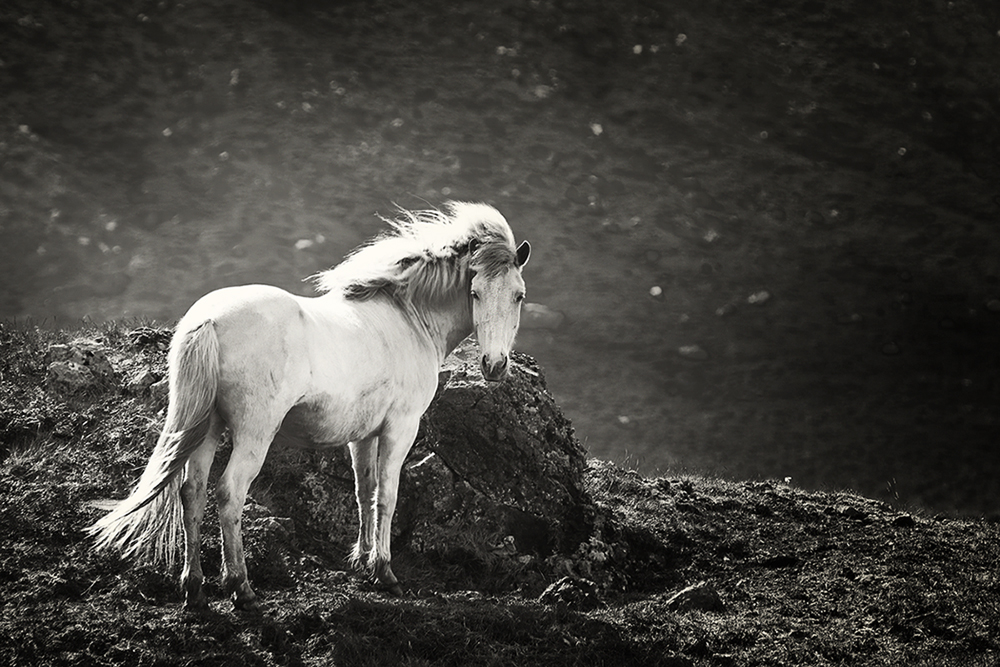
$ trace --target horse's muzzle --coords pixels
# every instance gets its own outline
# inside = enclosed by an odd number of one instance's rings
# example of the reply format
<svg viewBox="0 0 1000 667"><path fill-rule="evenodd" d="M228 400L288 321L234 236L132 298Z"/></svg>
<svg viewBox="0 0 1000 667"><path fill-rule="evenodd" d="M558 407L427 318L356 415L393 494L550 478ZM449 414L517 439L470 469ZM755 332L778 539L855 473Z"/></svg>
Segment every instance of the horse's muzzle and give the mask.
<svg viewBox="0 0 1000 667"><path fill-rule="evenodd" d="M508 367L508 358L506 355L497 362L492 365L484 355L481 360L481 368L483 376L487 381L496 382L502 380L506 376Z"/></svg>

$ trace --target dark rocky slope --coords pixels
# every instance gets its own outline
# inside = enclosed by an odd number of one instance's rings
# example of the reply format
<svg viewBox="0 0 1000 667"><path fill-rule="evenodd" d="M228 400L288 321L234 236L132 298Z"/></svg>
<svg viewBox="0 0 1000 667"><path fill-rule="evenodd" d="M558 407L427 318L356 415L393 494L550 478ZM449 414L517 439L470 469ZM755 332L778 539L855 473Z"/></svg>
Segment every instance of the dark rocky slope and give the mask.
<svg viewBox="0 0 1000 667"><path fill-rule="evenodd" d="M0 326L0 593L0 661L13 665L381 665L385 664L608 665L990 665L999 659L1000 531L994 523L924 516L847 493L808 493L778 481L737 483L694 477L646 478L606 462L583 459L568 424L545 390L540 368L519 356L512 379L479 400L481 428L465 435L478 451L533 442L533 456L509 457L498 478L481 471L451 432L442 398L477 390L468 368L453 366L407 470L396 534L398 573L409 588L402 598L385 597L345 567L343 556L354 537L350 476L341 454L273 456L251 494L244 521L250 573L267 604L263 616L240 616L210 587L213 611L200 617L181 613L175 573L131 565L109 555L94 555L81 530L99 514L93 501L124 495L152 447L163 413L164 333L146 327L54 333ZM210 529L205 550L207 574L218 574L217 538ZM77 376L90 379L75 390L51 369L74 363ZM519 411L498 434L496 416ZM71 352L80 337L93 341L88 352Z"/></svg>

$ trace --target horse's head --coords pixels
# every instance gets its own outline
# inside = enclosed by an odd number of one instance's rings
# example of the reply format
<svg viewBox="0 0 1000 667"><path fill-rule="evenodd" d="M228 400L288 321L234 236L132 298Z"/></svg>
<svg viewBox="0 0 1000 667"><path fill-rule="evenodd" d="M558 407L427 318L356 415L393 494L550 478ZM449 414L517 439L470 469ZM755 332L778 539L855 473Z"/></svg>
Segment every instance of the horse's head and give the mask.
<svg viewBox="0 0 1000 667"><path fill-rule="evenodd" d="M482 356L480 361L484 378L489 381L499 381L505 377L508 369L510 351L519 327L521 304L525 295L525 285L521 272L530 255L530 246L526 240L513 252L506 243L490 242L480 242L474 239L470 244L472 280L470 294L473 324Z"/></svg>

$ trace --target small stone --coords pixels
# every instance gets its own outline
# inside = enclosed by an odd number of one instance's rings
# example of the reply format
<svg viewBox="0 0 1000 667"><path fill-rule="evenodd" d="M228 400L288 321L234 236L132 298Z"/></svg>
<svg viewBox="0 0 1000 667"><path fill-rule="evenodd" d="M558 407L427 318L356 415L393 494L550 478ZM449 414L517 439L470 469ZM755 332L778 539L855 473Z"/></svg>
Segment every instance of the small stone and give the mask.
<svg viewBox="0 0 1000 667"><path fill-rule="evenodd" d="M750 295L747 299L748 304L762 305L770 299L770 293L763 290Z"/></svg>
<svg viewBox="0 0 1000 667"><path fill-rule="evenodd" d="M586 579L565 576L547 587L543 593L539 596L538 601L543 604L564 604L585 610L605 605L598 595L598 590L595 583Z"/></svg>
<svg viewBox="0 0 1000 667"><path fill-rule="evenodd" d="M150 368L143 368L133 375L128 382L127 387L128 391L132 393L141 393L156 383L157 379L156 375Z"/></svg>
<svg viewBox="0 0 1000 667"><path fill-rule="evenodd" d="M718 592L704 581L690 586L670 596L665 602L667 609L677 612L695 611L716 612L725 612L725 606Z"/></svg>
<svg viewBox="0 0 1000 667"><path fill-rule="evenodd" d="M159 402L164 402L167 400L169 393L169 381L166 377L150 386L150 394Z"/></svg>
<svg viewBox="0 0 1000 667"><path fill-rule="evenodd" d="M97 380L93 373L85 366L73 361L58 361L50 364L47 369L47 382L49 387L58 391L71 394L84 389L97 386Z"/></svg>
<svg viewBox="0 0 1000 667"><path fill-rule="evenodd" d="M663 291L661 287L657 285L650 288L649 294L654 297L658 297L662 295Z"/></svg>

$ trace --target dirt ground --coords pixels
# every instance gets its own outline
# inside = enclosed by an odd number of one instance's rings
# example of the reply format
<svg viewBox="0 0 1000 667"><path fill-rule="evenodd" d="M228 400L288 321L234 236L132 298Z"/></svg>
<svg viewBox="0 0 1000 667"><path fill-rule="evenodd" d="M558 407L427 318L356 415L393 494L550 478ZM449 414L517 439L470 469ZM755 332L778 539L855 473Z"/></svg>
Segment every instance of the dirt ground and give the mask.
<svg viewBox="0 0 1000 667"><path fill-rule="evenodd" d="M235 612L221 591L218 524L213 500L206 518L203 554L210 611L184 612L176 570L127 562L112 553L96 553L83 530L102 514L106 499L122 497L141 469L162 425L164 397L133 379L165 371L165 332L133 331L118 325L78 332L99 341L104 357L91 357L90 369L111 368L87 389L68 395L46 381L50 343L66 343L74 334L18 329L0 323L0 664L22 667L45 665L129 667L217 666L550 665L705 667L897 666L990 667L1000 658L1000 525L989 521L925 516L848 493L811 493L784 482L729 482L692 476L645 477L596 458L586 463L584 492L590 525L580 544L548 555L522 548L520 538L495 542L443 520L438 540L394 540L393 566L406 588L401 598L377 592L364 576L345 567L357 524L328 532L309 527L312 519L336 502L353 503L348 472L341 499L323 493L315 478L326 467L315 459L295 476L293 467L284 467L282 491L299 500L282 505L269 485L254 484L242 521L250 577L265 606L261 614ZM401 496L401 509L411 508L412 492Z"/></svg>
<svg viewBox="0 0 1000 667"><path fill-rule="evenodd" d="M34 1L10 0L0 9L0 315L73 328L79 321L141 316L170 321L206 290L236 283L267 282L308 294L300 279L331 264L382 227L373 212L391 215L393 202L412 209L454 198L492 201L534 248L526 273L530 301L552 311L525 324L518 346L540 359L553 390L591 452L643 468L707 470L740 479L789 477L805 487L851 488L894 502L975 514L997 512L1000 460L996 453L1000 308L997 225L1000 205L1000 10L988 0L861 2L846 0L705 0L672 2L571 0L274 2Z"/></svg>

